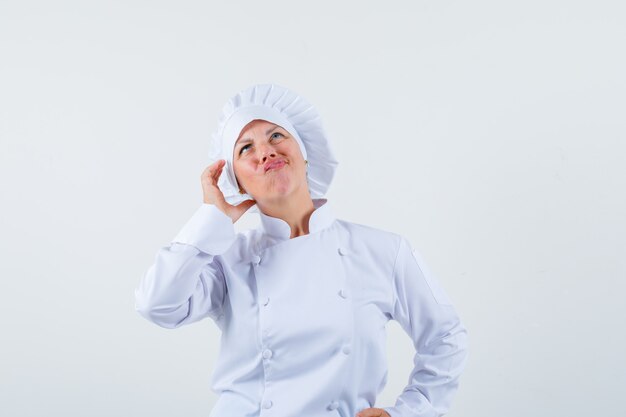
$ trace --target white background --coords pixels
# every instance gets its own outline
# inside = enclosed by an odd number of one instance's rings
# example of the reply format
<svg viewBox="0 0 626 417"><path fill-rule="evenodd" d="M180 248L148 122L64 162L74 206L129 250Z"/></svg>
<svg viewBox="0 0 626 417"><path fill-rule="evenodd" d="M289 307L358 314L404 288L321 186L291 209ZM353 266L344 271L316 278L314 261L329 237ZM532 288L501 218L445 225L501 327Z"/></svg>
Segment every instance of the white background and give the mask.
<svg viewBox="0 0 626 417"><path fill-rule="evenodd" d="M209 319L174 331L148 323L134 311L134 289L160 247L167 244L201 203L200 174L207 164L209 138L225 100L255 82L277 82L302 95L319 109L340 164L328 195L340 218L403 234L419 249L455 304L471 338L469 361L449 417L625 416L626 375L626 197L626 30L625 7L620 1L430 1L378 2L102 1L0 1L0 416L207 416L216 398L208 384L217 354L219 330ZM413 353L411 342L395 322L389 322L389 381L375 406L391 406L407 382Z"/></svg>

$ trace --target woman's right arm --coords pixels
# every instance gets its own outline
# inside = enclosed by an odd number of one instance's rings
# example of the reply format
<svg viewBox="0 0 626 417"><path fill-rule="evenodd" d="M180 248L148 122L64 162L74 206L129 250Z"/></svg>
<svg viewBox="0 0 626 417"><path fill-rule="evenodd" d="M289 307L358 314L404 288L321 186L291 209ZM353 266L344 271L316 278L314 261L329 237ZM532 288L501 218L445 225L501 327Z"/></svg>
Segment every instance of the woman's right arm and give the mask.
<svg viewBox="0 0 626 417"><path fill-rule="evenodd" d="M135 292L135 308L143 317L165 328L174 328L197 321L208 316L215 319L221 312L226 292L225 277L216 256L225 252L236 240L234 224L256 201L247 200L235 206L227 203L217 183L226 162L222 158L206 168L201 175L201 182L203 190L203 204L188 221L169 245L161 248L157 253L155 261L143 277Z"/></svg>
<svg viewBox="0 0 626 417"><path fill-rule="evenodd" d="M203 203L180 231L170 244L159 249L154 262L144 275L135 291L135 308L140 315L161 327L174 328L197 321L208 316L215 319L221 312L226 291L223 272L215 256L224 252L235 242L236 236L232 220L214 205Z"/></svg>

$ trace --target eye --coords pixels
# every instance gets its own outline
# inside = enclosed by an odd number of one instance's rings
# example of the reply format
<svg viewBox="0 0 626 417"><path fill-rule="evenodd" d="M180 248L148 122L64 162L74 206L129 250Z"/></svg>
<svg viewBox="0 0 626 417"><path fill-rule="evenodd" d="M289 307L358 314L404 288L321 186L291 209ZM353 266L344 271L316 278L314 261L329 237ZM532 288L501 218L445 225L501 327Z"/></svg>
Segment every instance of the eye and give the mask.
<svg viewBox="0 0 626 417"><path fill-rule="evenodd" d="M270 137L270 139L277 139L280 137L284 137L286 136L279 132L274 132ZM247 145L242 146L239 152L239 156L240 155L250 146L252 146L249 144L245 144ZM276 136L277 135L279 136Z"/></svg>
<svg viewBox="0 0 626 417"><path fill-rule="evenodd" d="M246 145L245 145L242 147L241 148L239 154L241 155L243 153L244 149L245 149L251 145L248 144Z"/></svg>

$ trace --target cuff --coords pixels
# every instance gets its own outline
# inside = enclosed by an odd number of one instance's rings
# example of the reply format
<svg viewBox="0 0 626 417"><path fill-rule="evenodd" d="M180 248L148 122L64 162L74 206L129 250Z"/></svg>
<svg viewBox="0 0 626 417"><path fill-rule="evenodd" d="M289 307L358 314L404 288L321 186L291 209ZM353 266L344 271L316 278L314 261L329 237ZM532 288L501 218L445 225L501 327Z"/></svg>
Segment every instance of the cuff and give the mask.
<svg viewBox="0 0 626 417"><path fill-rule="evenodd" d="M437 412L431 407L424 407L418 410L410 409L402 405L394 405L396 406L380 407L384 410L392 417L430 417L439 417L443 415Z"/></svg>
<svg viewBox="0 0 626 417"><path fill-rule="evenodd" d="M232 219L212 204L203 203L196 211L174 238L172 242L182 243L194 246L201 251L208 254L218 255L224 252L234 243L236 236L234 226Z"/></svg>
<svg viewBox="0 0 626 417"><path fill-rule="evenodd" d="M390 406L388 407L382 407L382 409L386 411L389 415L391 417L401 417L401 413L400 415L395 406Z"/></svg>

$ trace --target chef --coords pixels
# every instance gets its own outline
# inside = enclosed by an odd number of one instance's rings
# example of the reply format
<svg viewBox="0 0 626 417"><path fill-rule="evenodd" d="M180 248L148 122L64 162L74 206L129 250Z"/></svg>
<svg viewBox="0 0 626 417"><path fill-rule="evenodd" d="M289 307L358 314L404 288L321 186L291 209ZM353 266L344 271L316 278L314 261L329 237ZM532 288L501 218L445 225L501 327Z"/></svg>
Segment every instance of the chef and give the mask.
<svg viewBox="0 0 626 417"><path fill-rule="evenodd" d="M439 417L449 411L468 357L468 334L448 296L417 251L403 235L336 218L331 202L324 198L338 165L316 109L299 95L277 84L258 84L237 93L225 104L211 147L211 163L200 176L205 200L168 245L160 248L135 291L136 309L144 318L167 329L176 328L210 317L221 330L220 354L210 382L219 397L209 417ZM390 320L396 320L413 341L415 355L408 383L393 405L377 409L374 405L387 380L386 323ZM259 227L235 233L234 223L247 211L259 213Z"/></svg>

